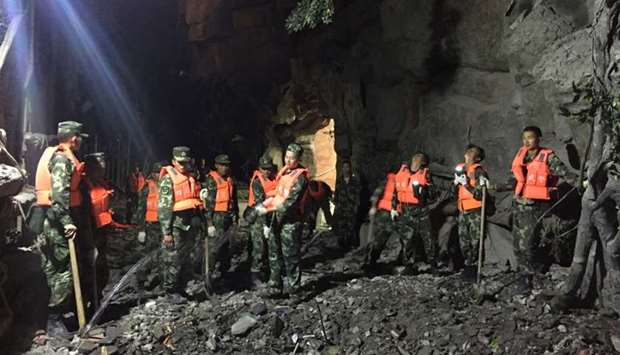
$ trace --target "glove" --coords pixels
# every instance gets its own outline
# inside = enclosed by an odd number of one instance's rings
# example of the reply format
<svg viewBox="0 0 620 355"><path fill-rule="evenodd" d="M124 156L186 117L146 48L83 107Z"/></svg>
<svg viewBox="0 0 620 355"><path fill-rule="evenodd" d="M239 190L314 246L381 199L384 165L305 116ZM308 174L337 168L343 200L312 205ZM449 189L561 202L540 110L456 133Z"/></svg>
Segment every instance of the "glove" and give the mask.
<svg viewBox="0 0 620 355"><path fill-rule="evenodd" d="M479 179L479 186L489 188L490 184L489 179L484 176L480 176Z"/></svg>
<svg viewBox="0 0 620 355"><path fill-rule="evenodd" d="M77 226L76 226L72 224L68 224L64 226L65 237L69 239L72 238L74 238L77 234Z"/></svg>
<svg viewBox="0 0 620 355"><path fill-rule="evenodd" d="M369 217L373 217L376 213L377 212L377 208L376 207L372 207L369 211Z"/></svg>
<svg viewBox="0 0 620 355"><path fill-rule="evenodd" d="M214 226L210 226L207 228L208 236L211 237L215 237L216 233L216 228Z"/></svg>
<svg viewBox="0 0 620 355"><path fill-rule="evenodd" d="M270 235L270 232L271 228L267 226L263 226L263 235L265 239L269 239Z"/></svg>
<svg viewBox="0 0 620 355"><path fill-rule="evenodd" d="M205 188L204 188L200 190L200 192L199 196L202 201L205 201L207 198L208 194L208 190Z"/></svg>
<svg viewBox="0 0 620 355"><path fill-rule="evenodd" d="M139 232L138 233L137 238L139 242L139 243L143 244L145 243L146 235L145 231L141 231Z"/></svg>
<svg viewBox="0 0 620 355"><path fill-rule="evenodd" d="M414 180L412 183L413 187L413 191L415 196L418 197L421 195L421 186L419 182L420 181Z"/></svg>
<svg viewBox="0 0 620 355"><path fill-rule="evenodd" d="M399 216L399 215L398 211L394 210L391 210L390 212L390 216L393 221Z"/></svg>
<svg viewBox="0 0 620 355"><path fill-rule="evenodd" d="M583 189L587 189L589 185L589 181L585 179L584 179L582 183L582 185Z"/></svg>
<svg viewBox="0 0 620 355"><path fill-rule="evenodd" d="M267 209L264 206L260 205L255 208L255 209L258 215L261 216L262 216L268 213Z"/></svg>
<svg viewBox="0 0 620 355"><path fill-rule="evenodd" d="M454 185L466 185L467 183L467 176L463 174L460 175L456 174L455 173Z"/></svg>

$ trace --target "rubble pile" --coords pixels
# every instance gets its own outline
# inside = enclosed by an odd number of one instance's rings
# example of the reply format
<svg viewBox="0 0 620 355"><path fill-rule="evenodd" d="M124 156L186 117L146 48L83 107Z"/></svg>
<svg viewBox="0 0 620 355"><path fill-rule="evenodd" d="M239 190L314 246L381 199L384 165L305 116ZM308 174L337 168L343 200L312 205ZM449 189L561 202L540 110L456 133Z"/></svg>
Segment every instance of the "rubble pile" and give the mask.
<svg viewBox="0 0 620 355"><path fill-rule="evenodd" d="M121 354L172 353L193 354L281 354L285 353L308 354L494 354L613 354L620 350L620 338L614 333L620 324L616 319L604 317L592 310L578 310L570 314L553 314L545 296L566 270L555 267L539 284L546 286L527 297L515 295L513 283L514 274L507 271L495 271L485 279L485 288L497 291L496 298L481 301L475 284L464 281L459 275L439 276L428 275L406 276L383 275L370 278L347 278L338 273L313 274L307 280L304 294L299 304L287 299L263 300L253 291L231 292L203 301L190 300L185 303L171 304L166 297L156 298L134 308L119 320L103 324L91 334L99 334L98 345ZM82 352L102 353L97 347L82 345Z"/></svg>

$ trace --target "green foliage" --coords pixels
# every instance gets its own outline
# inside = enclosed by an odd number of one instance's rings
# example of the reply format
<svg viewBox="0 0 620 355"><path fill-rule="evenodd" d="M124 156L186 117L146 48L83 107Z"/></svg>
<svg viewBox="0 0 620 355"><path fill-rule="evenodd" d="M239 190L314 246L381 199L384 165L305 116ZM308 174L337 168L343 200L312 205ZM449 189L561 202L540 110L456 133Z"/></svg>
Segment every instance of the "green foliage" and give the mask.
<svg viewBox="0 0 620 355"><path fill-rule="evenodd" d="M327 25L333 21L334 11L334 4L333 0L300 0L295 8L286 20L286 28L289 33L299 32L306 29L313 29L322 23Z"/></svg>

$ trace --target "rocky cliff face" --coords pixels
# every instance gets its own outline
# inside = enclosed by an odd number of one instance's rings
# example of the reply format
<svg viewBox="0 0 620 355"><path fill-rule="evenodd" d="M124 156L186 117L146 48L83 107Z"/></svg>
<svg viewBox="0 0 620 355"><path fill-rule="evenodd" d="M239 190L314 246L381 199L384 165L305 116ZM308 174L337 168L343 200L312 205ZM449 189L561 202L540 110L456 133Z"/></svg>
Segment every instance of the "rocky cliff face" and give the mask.
<svg viewBox="0 0 620 355"><path fill-rule="evenodd" d="M195 64L213 60L213 65L197 65L230 76L231 81L244 80L271 83L274 87L290 73L290 81L279 90L278 106L272 106L272 122L266 125L268 146L279 146L298 132L323 127L312 123L329 118L335 119L336 150L340 156L350 155L357 168L367 173L370 181L379 179L391 163L407 158L415 149L429 152L432 160L451 166L460 161L465 144L475 143L487 149L487 164L493 177L506 177L511 158L520 144L520 130L527 125L534 124L543 128L544 142L576 168L585 143L586 128L573 123L561 116L558 107L572 99L572 84L591 72L590 41L587 28L594 15L594 1L563 0L521 1L504 0L492 1L472 0L456 1L434 0L357 0L337 3L336 21L331 25L287 38L283 36L281 20L292 3L276 1L234 1L227 3L231 10L228 37L221 41L207 29L211 20L198 24L193 20L198 10L188 6L189 39L196 42ZM240 56L247 40L262 47L245 66L233 63L249 59ZM217 59L215 47L227 52L232 61ZM219 1L200 1L202 11ZM260 41L252 38L268 32L264 27L271 27L271 35L262 35Z"/></svg>

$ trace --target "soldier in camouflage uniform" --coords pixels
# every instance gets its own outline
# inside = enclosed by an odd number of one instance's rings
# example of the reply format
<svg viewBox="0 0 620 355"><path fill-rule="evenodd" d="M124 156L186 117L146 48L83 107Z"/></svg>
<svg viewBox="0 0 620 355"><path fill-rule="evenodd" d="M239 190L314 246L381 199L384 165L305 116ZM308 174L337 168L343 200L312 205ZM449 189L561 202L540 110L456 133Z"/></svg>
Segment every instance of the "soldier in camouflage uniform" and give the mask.
<svg viewBox="0 0 620 355"><path fill-rule="evenodd" d="M394 221L400 209L398 202L395 196L395 173L388 173L385 180L382 181L375 190L371 198L371 208L369 212L369 217L374 230L373 236L368 248L368 252L364 267L369 271L373 271L378 260L387 242L392 234L397 231L396 225Z"/></svg>
<svg viewBox="0 0 620 355"><path fill-rule="evenodd" d="M401 256L403 266L407 267L407 272L416 271L412 268L418 261L416 256L423 256L425 261L433 270L436 266L437 242L432 232L427 204L432 197L433 189L433 184L428 167L428 158L425 153L418 152L412 157L410 166L403 165L395 177L396 181L396 197L403 212L396 217L397 228L401 237L401 243L403 247Z"/></svg>
<svg viewBox="0 0 620 355"><path fill-rule="evenodd" d="M458 219L458 232L461 251L465 260L466 267L464 275L469 276L474 274L478 260L478 252L481 228L481 211L483 190L483 186L487 186L488 182L488 175L480 163L484 158L484 150L476 145L469 145L464 154L465 162L457 166L454 183L458 202L457 206L460 212Z"/></svg>
<svg viewBox="0 0 620 355"><path fill-rule="evenodd" d="M214 161L215 165L215 170L210 172L206 177L204 187L206 190L206 195L204 200L205 212L209 242L209 248L211 255L209 259L213 266L218 263L219 272L223 274L230 268L229 241L227 236L225 240L219 240L233 225L238 223L239 214L237 190L230 174L230 158L225 154L217 155Z"/></svg>
<svg viewBox="0 0 620 355"><path fill-rule="evenodd" d="M350 161L344 161L341 166L342 173L337 180L334 199L335 209L333 220L335 233L338 237L339 244L341 248L346 250L359 245L357 215L358 217L358 209L360 205L361 183L357 175L353 174Z"/></svg>
<svg viewBox="0 0 620 355"><path fill-rule="evenodd" d="M94 247L90 227L88 211L83 203L83 193L81 183L83 171L83 165L75 156L81 145L82 139L89 136L82 132L82 124L72 121L66 121L58 123L58 135L59 145L47 148L38 164L35 185L38 205L48 209L43 224L44 245L41 247L43 272L45 273L50 291L49 305L61 311L65 310L73 304L73 289L68 242L66 238L75 238L80 265L80 272L83 287L88 288L92 273L91 263L89 258ZM91 292L83 292L87 297Z"/></svg>
<svg viewBox="0 0 620 355"><path fill-rule="evenodd" d="M161 247L162 239L162 230L158 219L159 179L161 169L166 165L166 162L157 162L153 164L151 172L146 181L146 184L140 193L137 208L132 223L138 226L138 241L142 247L142 254L145 255L152 253ZM159 255L155 255L152 260L149 267L145 267L145 270L153 270L156 274L151 276L159 275L160 271ZM148 273L138 273L137 278L139 283L146 287L152 285L146 285Z"/></svg>
<svg viewBox="0 0 620 355"><path fill-rule="evenodd" d="M163 289L176 301L181 300L185 283L192 276L191 257L191 250L195 243L195 239L199 233L201 224L202 202L200 198L200 185L193 176L194 164L190 156L190 148L182 146L173 148L172 166L163 167L159 183L158 217L163 237L161 260L162 264Z"/></svg>
<svg viewBox="0 0 620 355"><path fill-rule="evenodd" d="M541 131L539 127L532 126L524 128L522 136L523 146L517 154L512 164L513 177L509 183L496 189L500 190L514 189L513 214L513 236L515 253L519 269L524 273L520 287L523 292L527 292L531 289L533 274L542 271L542 264L536 260L540 246L542 221L538 221L552 203L554 188L560 178L572 185L578 185L578 175L571 172L552 150L540 147Z"/></svg>
<svg viewBox="0 0 620 355"><path fill-rule="evenodd" d="M303 222L303 208L302 204L308 183L308 170L299 164L303 151L302 146L292 142L287 148L285 155L285 165L276 178L276 192L274 197L266 199L262 204L257 206L256 210L260 216L275 211L275 223L268 233L269 259L271 271L270 279L267 288L263 294L269 297L280 295L283 291L283 276L286 275L289 296L295 298L301 284L301 271L300 267L301 255L301 238Z"/></svg>
<svg viewBox="0 0 620 355"><path fill-rule="evenodd" d="M252 256L251 269L251 275L253 283L256 286L260 284L263 275L268 273L269 267L265 260L268 260L267 247L267 241L265 237L273 223L274 213L268 213L267 215L259 216L255 220L250 227L251 241L251 252ZM276 167L270 159L266 157L262 157L259 161L259 169L255 171L249 187L250 191L249 195L248 208L251 208L264 202L266 198L274 196L275 190L275 179Z"/></svg>

